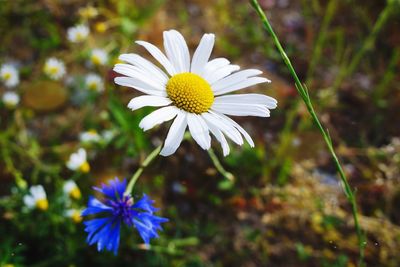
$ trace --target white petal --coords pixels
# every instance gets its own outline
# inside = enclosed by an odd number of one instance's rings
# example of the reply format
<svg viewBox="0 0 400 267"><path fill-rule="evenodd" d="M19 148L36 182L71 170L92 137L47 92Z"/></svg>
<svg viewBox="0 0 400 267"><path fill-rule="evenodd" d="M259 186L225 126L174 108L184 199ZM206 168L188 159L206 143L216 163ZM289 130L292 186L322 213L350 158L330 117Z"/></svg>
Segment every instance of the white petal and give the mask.
<svg viewBox="0 0 400 267"><path fill-rule="evenodd" d="M212 72L207 75L203 75L205 76L203 78L207 80L210 84L212 84L225 77L229 75L233 72L238 70L241 68L237 65L227 65Z"/></svg>
<svg viewBox="0 0 400 267"><path fill-rule="evenodd" d="M128 106L131 110L134 110L147 106L159 107L168 105L173 102L169 99L169 98L157 96L147 95L143 95L145 96L140 96L132 99L129 103Z"/></svg>
<svg viewBox="0 0 400 267"><path fill-rule="evenodd" d="M168 106L170 107L164 107L157 110L144 117L139 124L139 127L146 131L152 128L156 125L166 121L168 121L174 118L177 114L179 110L179 109L173 106Z"/></svg>
<svg viewBox="0 0 400 267"><path fill-rule="evenodd" d="M214 45L215 39L215 35L213 34L204 34L194 54L192 59L191 70L192 73L195 73L200 75L204 72L205 66L207 63L211 54Z"/></svg>
<svg viewBox="0 0 400 267"><path fill-rule="evenodd" d="M25 195L27 196L24 196L23 200L25 205L30 208L35 207L36 203L35 199L31 196L29 195Z"/></svg>
<svg viewBox="0 0 400 267"><path fill-rule="evenodd" d="M219 95L242 89L245 88L258 84L267 82L271 82L267 79L262 77L251 77L230 87L228 87L222 90L220 90L217 92L213 91L215 95Z"/></svg>
<svg viewBox="0 0 400 267"><path fill-rule="evenodd" d="M265 106L256 104L251 105L249 104L235 104L227 103L229 104L223 103L213 103L211 109L220 113L235 116L250 116L267 117L271 116L269 110Z"/></svg>
<svg viewBox="0 0 400 267"><path fill-rule="evenodd" d="M151 89L156 90L165 91L165 84L156 80L155 80L142 69L139 68L135 66L128 64L116 64L113 69L116 72L129 77L140 81L147 84L147 85L151 87Z"/></svg>
<svg viewBox="0 0 400 267"><path fill-rule="evenodd" d="M221 144L221 146L223 150L223 155L226 156L229 154L230 150L229 146L225 137L219 129L205 119L205 121L207 124L211 133L212 133Z"/></svg>
<svg viewBox="0 0 400 267"><path fill-rule="evenodd" d="M30 189L30 192L34 199L41 199L46 198L46 194L43 187L44 186L38 185L34 186L33 185Z"/></svg>
<svg viewBox="0 0 400 267"><path fill-rule="evenodd" d="M234 95L228 95L216 97L214 100L214 103L221 104L221 103L228 104L256 104L265 105L268 109L273 109L277 107L277 100L271 97L265 95L259 94L236 94Z"/></svg>
<svg viewBox="0 0 400 267"><path fill-rule="evenodd" d="M219 115L216 113L211 111L211 112L202 114L203 118L208 122L206 123L212 124L212 125L220 130L234 142L238 145L243 145L243 141L242 137L239 132L232 124L228 122Z"/></svg>
<svg viewBox="0 0 400 267"><path fill-rule="evenodd" d="M177 116L171 126L165 141L163 149L161 150L160 155L164 156L168 156L174 153L180 145L182 141L187 125L186 113L187 112L179 111Z"/></svg>
<svg viewBox="0 0 400 267"><path fill-rule="evenodd" d="M114 80L115 83L122 86L125 86L133 88L141 92L149 95L162 96L166 97L167 95L166 91L162 91L155 89L151 86L137 79L129 77L116 77Z"/></svg>
<svg viewBox="0 0 400 267"><path fill-rule="evenodd" d="M146 59L136 54L123 54L119 56L120 60L124 61L143 69L143 70L147 72L148 75L151 75L152 78L157 78L161 83L166 84L168 80L168 76L160 69L152 63Z"/></svg>
<svg viewBox="0 0 400 267"><path fill-rule="evenodd" d="M230 123L236 128L237 128L244 137L251 147L254 147L254 143L252 139L248 133L237 123L235 121L228 117L223 114L219 114L220 117L224 119L229 123Z"/></svg>
<svg viewBox="0 0 400 267"><path fill-rule="evenodd" d="M175 68L177 73L188 72L190 71L190 57L189 50L185 41L183 37L180 33L175 30L168 31L164 31L164 47L168 58Z"/></svg>
<svg viewBox="0 0 400 267"><path fill-rule="evenodd" d="M261 74L262 74L262 71L255 69L247 69L235 73L224 78L220 80L212 85L214 91L217 92L224 89L232 86L247 79L247 78Z"/></svg>
<svg viewBox="0 0 400 267"><path fill-rule="evenodd" d="M205 150L209 149L211 145L211 139L207 125L201 116L196 114L191 113L187 113L187 120L190 132L193 138L200 146L202 148Z"/></svg>
<svg viewBox="0 0 400 267"><path fill-rule="evenodd" d="M205 66L205 71L204 75L208 75L213 72L217 69L218 69L230 64L229 60L228 60L225 58L216 58L208 62Z"/></svg>
<svg viewBox="0 0 400 267"><path fill-rule="evenodd" d="M85 149L81 148L78 150L79 159L80 158L84 160L86 160L87 154Z"/></svg>
<svg viewBox="0 0 400 267"><path fill-rule="evenodd" d="M136 43L142 46L159 62L171 76L175 75L177 72L172 64L167 58L157 47L150 43L143 41L136 41Z"/></svg>

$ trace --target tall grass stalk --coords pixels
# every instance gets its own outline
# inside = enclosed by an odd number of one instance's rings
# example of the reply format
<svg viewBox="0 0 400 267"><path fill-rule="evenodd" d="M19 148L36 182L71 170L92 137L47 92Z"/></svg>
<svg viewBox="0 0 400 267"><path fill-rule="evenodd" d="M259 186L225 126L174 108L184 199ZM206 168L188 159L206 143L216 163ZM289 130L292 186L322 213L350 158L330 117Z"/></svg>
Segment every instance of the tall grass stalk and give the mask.
<svg viewBox="0 0 400 267"><path fill-rule="evenodd" d="M355 195L351 187L336 154L328 131L322 125L315 111L306 86L302 84L291 62L282 46L269 21L257 0L250 0L250 2L256 11L266 29L271 36L282 58L295 82L296 88L307 108L307 109L311 116L314 123L319 130L324 140L333 159L343 186L345 195L351 206L355 227L358 239L359 251L360 256L359 259L359 266L364 266L364 251L366 243L365 241L365 237L361 229L359 222L356 200Z"/></svg>

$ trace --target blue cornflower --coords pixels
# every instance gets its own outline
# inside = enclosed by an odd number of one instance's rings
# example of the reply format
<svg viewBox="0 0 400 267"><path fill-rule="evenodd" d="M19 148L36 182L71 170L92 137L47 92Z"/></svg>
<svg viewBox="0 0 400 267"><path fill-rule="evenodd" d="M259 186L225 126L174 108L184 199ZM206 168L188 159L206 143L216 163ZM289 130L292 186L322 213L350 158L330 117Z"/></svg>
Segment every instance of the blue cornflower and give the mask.
<svg viewBox="0 0 400 267"><path fill-rule="evenodd" d="M101 217L89 220L84 222L85 226L85 231L88 233L87 242L90 245L97 243L98 251L106 250L113 251L116 256L120 239L120 229L122 224L135 227L146 244L149 244L151 238L158 237L157 230L162 230L161 224L169 220L152 214L158 210L151 204L155 203L145 194L140 200L135 203L133 198L129 195L124 195L127 184L126 178L122 182L117 178L109 182L109 185L102 184L101 188L93 187L96 191L100 192L104 195L104 199L100 200L94 197L90 197L87 208L82 212L82 216L93 215L102 215Z"/></svg>

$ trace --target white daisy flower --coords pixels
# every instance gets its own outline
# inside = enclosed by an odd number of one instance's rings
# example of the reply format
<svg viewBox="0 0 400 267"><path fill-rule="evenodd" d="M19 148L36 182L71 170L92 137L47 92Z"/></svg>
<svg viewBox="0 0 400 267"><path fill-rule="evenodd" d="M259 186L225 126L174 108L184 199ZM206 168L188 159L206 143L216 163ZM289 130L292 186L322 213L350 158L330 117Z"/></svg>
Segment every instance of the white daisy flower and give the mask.
<svg viewBox="0 0 400 267"><path fill-rule="evenodd" d="M88 27L89 26L83 25L85 24L81 24L73 27L70 27L67 31L67 37L70 42L77 43L84 41L88 36L90 31Z"/></svg>
<svg viewBox="0 0 400 267"><path fill-rule="evenodd" d="M44 73L52 79L54 80L58 80L63 77L66 73L65 65L64 62L56 58L52 57L46 60L44 67Z"/></svg>
<svg viewBox="0 0 400 267"><path fill-rule="evenodd" d="M85 78L85 87L90 90L100 92L104 91L104 84L103 79L98 75L93 73L89 73Z"/></svg>
<svg viewBox="0 0 400 267"><path fill-rule="evenodd" d="M9 64L5 64L1 66L0 71L0 78L2 82L3 82L5 86L10 88L14 87L18 85L20 80L19 79L19 73L18 71L13 65Z"/></svg>
<svg viewBox="0 0 400 267"><path fill-rule="evenodd" d="M96 130L92 129L91 130L83 132L80 134L79 138L82 143L94 143L98 142L102 139L100 135L98 134Z"/></svg>
<svg viewBox="0 0 400 267"><path fill-rule="evenodd" d="M144 47L164 68L166 72L144 58L136 54L122 54L119 59L129 64L116 64L113 70L125 76L115 78L115 84L131 87L147 95L134 98L129 102L128 107L134 111L145 106L162 107L142 119L139 126L146 131L163 122L174 119L160 154L166 156L173 154L180 145L187 127L195 141L205 150L210 148L211 140L210 131L221 144L224 156L229 154L229 147L225 135L239 146L243 144L242 134L247 141L253 148L254 144L248 133L238 124L226 115L237 116L249 116L270 117L270 109L276 108L278 102L273 98L259 94L246 94L224 95L254 85L271 81L262 77L258 77L262 72L255 69L249 69L238 71L240 66L232 65L226 58L217 58L209 60L214 44L215 34L204 34L191 60L188 47L182 35L174 30L164 31L164 45L166 56L155 46L147 42L137 41L136 43Z"/></svg>
<svg viewBox="0 0 400 267"><path fill-rule="evenodd" d="M20 100L20 98L18 94L14 92L5 92L2 97L2 100L6 107L9 108L13 108L17 106Z"/></svg>
<svg viewBox="0 0 400 267"><path fill-rule="evenodd" d="M76 209L69 209L65 211L65 216L72 219L72 221L76 223L80 223L82 220L81 214L82 210Z"/></svg>
<svg viewBox="0 0 400 267"><path fill-rule="evenodd" d="M80 199L81 197L81 192L79 188L75 182L76 181L70 180L69 180L64 183L63 190L64 194L74 199Z"/></svg>
<svg viewBox="0 0 400 267"><path fill-rule="evenodd" d="M87 161L87 154L85 149L81 148L78 151L70 155L70 157L66 165L69 169L74 171L78 170L82 172L86 173L90 171L90 166L88 162Z"/></svg>
<svg viewBox="0 0 400 267"><path fill-rule="evenodd" d="M105 65L107 63L108 59L108 54L105 50L101 49L93 49L90 56L90 61L93 65L97 66L101 65Z"/></svg>
<svg viewBox="0 0 400 267"><path fill-rule="evenodd" d="M42 185L35 185L37 186L32 186L29 191L31 193L25 196L24 196L23 200L25 204L29 209L33 209L36 208L44 211L48 209L48 202L47 198L46 193Z"/></svg>

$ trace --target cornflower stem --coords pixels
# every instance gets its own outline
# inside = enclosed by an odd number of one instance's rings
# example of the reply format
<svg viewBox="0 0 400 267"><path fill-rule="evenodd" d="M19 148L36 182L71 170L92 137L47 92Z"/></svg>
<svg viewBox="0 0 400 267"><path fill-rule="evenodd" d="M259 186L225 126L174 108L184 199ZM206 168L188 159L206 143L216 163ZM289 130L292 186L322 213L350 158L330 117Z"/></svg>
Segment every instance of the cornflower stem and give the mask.
<svg viewBox="0 0 400 267"><path fill-rule="evenodd" d="M146 167L153 161L160 152L162 147L162 145L160 145L154 149L145 159L140 166L133 175L129 182L127 187L124 193L124 195L130 195L136 182L143 172Z"/></svg>
<svg viewBox="0 0 400 267"><path fill-rule="evenodd" d="M345 195L351 206L356 232L358 239L359 252L360 256L358 266L364 266L364 249L366 244L364 235L361 229L359 222L357 207L355 196L350 186L346 176L336 155L328 130L324 129L315 111L308 93L306 86L302 84L295 71L292 65L270 23L268 19L259 4L257 0L250 0L250 2L256 11L266 29L271 36L276 46L280 53L282 58L295 82L296 88L307 108L307 109L311 116L314 123L319 130L324 140L333 159L341 180Z"/></svg>
<svg viewBox="0 0 400 267"><path fill-rule="evenodd" d="M234 175L231 173L225 170L215 153L213 149L211 148L207 150L207 151L214 165L218 172L219 172L227 179L231 181L234 181Z"/></svg>

